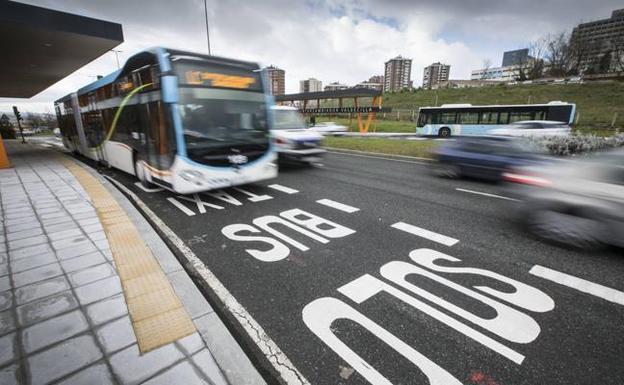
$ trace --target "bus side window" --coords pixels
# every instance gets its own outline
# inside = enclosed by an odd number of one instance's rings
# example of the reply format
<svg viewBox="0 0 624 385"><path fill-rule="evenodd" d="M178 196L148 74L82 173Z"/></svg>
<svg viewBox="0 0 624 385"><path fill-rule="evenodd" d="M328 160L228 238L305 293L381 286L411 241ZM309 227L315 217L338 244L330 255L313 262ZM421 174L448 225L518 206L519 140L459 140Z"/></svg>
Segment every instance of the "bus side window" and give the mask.
<svg viewBox="0 0 624 385"><path fill-rule="evenodd" d="M509 113L507 112L499 112L498 117L498 124L508 124L509 122Z"/></svg>

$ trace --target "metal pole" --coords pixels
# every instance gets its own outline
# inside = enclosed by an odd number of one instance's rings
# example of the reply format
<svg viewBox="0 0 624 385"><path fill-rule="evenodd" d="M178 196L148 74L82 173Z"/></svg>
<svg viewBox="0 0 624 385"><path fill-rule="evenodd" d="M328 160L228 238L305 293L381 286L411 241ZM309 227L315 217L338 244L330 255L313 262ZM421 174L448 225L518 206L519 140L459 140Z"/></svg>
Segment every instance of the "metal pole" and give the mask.
<svg viewBox="0 0 624 385"><path fill-rule="evenodd" d="M205 10L205 18L206 30L207 46L208 50L208 54L211 55L211 51L209 33L208 19L207 6L207 0L204 0Z"/></svg>
<svg viewBox="0 0 624 385"><path fill-rule="evenodd" d="M119 59L118 54L119 53L124 51L111 49L111 51L115 53L116 59L117 68L119 69L120 67Z"/></svg>

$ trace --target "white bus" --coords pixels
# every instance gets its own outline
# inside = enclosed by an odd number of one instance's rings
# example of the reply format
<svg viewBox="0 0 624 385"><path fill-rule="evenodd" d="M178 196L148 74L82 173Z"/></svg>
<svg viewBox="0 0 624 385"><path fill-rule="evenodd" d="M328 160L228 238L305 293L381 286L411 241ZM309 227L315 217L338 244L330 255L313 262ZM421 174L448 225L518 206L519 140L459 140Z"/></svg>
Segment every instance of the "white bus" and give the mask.
<svg viewBox="0 0 624 385"><path fill-rule="evenodd" d="M439 107L420 107L417 123L416 133L422 135L444 137L459 135L487 135L492 129L504 128L521 121L545 121L562 123L570 126L573 122L576 108L575 104L557 101L544 104L506 105L490 105L474 106L470 104L446 104Z"/></svg>
<svg viewBox="0 0 624 385"><path fill-rule="evenodd" d="M129 59L123 68L56 101L55 108L64 144L68 149L134 175L145 185L154 184L182 194L222 188L277 177L276 155L270 139L270 113L271 99L265 92L265 83L258 64L161 48L155 48L140 52Z"/></svg>

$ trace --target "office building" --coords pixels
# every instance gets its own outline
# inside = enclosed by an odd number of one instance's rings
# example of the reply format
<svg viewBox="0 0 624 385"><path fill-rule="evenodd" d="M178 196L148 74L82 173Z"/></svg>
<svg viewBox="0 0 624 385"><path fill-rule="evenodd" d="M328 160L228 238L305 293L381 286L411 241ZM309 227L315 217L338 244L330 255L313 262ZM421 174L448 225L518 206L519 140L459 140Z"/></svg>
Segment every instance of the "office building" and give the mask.
<svg viewBox="0 0 624 385"><path fill-rule="evenodd" d="M324 87L324 91L331 91L344 90L349 88L350 87L346 85L338 82L332 82Z"/></svg>
<svg viewBox="0 0 624 385"><path fill-rule="evenodd" d="M384 85L383 92L395 92L407 88L412 88L411 73L412 59L404 58L402 56L398 56L385 62Z"/></svg>
<svg viewBox="0 0 624 385"><path fill-rule="evenodd" d="M511 51L504 52L503 57L502 63L501 67L506 67L525 64L529 61L530 56L529 55L529 48L520 49Z"/></svg>
<svg viewBox="0 0 624 385"><path fill-rule="evenodd" d="M285 71L272 65L263 69L266 73L269 84L269 90L270 94L275 95L281 95L285 94Z"/></svg>
<svg viewBox="0 0 624 385"><path fill-rule="evenodd" d="M363 81L355 85L353 88L363 88L376 90L381 91L383 90L383 83L379 83L367 81Z"/></svg>
<svg viewBox="0 0 624 385"><path fill-rule="evenodd" d="M424 68L423 75L423 88L431 89L435 85L449 80L450 65L443 64L439 62L430 65Z"/></svg>
<svg viewBox="0 0 624 385"><path fill-rule="evenodd" d="M315 92L319 92L323 90L321 81L313 78L311 78L304 80L300 80L300 85L299 89L300 93Z"/></svg>
<svg viewBox="0 0 624 385"><path fill-rule="evenodd" d="M571 45L579 54L579 59L578 68L580 72L585 72L589 70L592 72L607 72L620 71L624 70L621 66L624 61L623 54L624 46L624 9L613 11L610 18L580 24L573 29L570 41Z"/></svg>
<svg viewBox="0 0 624 385"><path fill-rule="evenodd" d="M513 66L500 67L496 67L480 69L475 70L471 71L471 80L491 80L504 81L508 82L517 80L521 74L521 65L511 65Z"/></svg>

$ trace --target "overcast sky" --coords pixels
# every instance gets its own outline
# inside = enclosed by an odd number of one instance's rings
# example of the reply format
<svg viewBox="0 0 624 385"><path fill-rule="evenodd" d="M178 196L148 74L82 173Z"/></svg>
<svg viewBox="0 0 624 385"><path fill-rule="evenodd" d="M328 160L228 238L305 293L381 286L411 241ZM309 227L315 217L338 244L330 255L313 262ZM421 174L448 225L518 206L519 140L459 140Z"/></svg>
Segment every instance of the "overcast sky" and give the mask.
<svg viewBox="0 0 624 385"><path fill-rule="evenodd" d="M299 80L312 77L322 80L324 85L335 80L352 85L378 74L383 74L384 62L398 54L413 59L412 76L415 86L421 86L423 67L433 62L440 61L451 65L451 79L469 78L471 70L482 67L484 59L490 59L494 66L501 64L503 51L526 47L527 42L547 34L571 29L579 22L609 17L614 9L623 8L622 0L570 1L566 0L300 0L207 0L212 54L255 61L263 65L274 64L286 71L286 93L298 92ZM207 52L203 0L21 0L21 2L123 24L125 42L118 47L122 64L130 55L144 48L161 46L199 52ZM0 111L9 111L16 104L24 111L53 112L52 101L95 80L95 75L106 75L116 69L115 54L109 52L31 99L14 99L0 98Z"/></svg>

